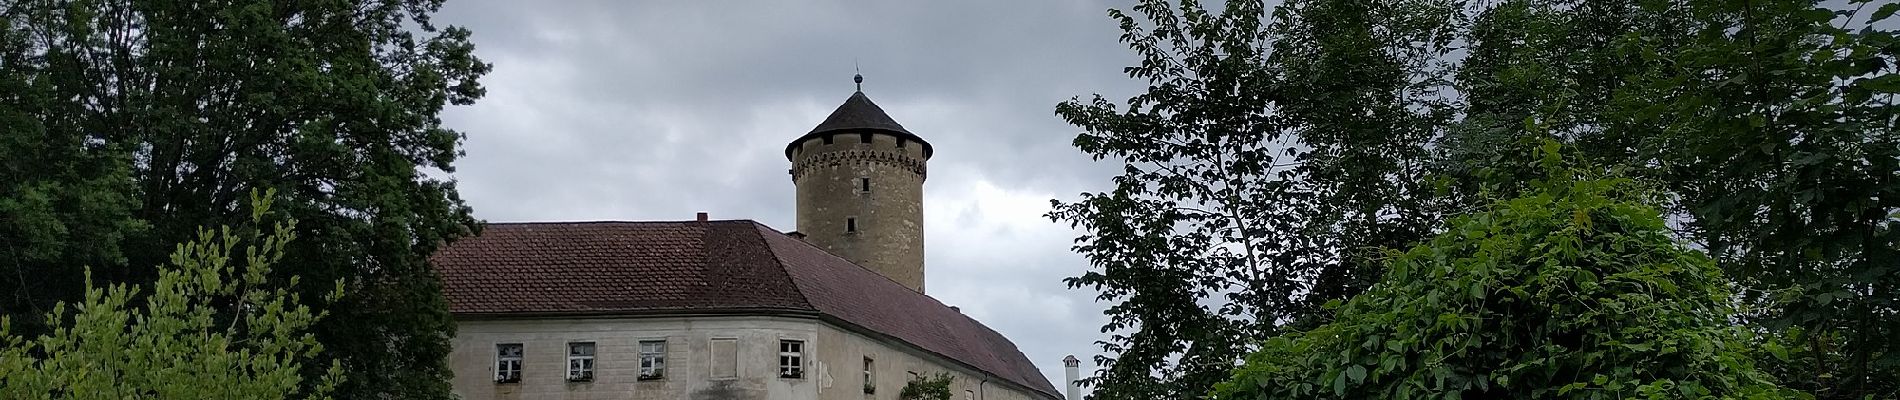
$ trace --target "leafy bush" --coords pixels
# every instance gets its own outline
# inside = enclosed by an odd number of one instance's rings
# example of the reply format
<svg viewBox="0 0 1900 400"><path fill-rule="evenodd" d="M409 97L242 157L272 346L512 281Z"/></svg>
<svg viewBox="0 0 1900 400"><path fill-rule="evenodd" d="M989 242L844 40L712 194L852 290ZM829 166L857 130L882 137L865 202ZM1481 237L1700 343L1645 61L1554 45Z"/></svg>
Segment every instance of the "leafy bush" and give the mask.
<svg viewBox="0 0 1900 400"><path fill-rule="evenodd" d="M322 316L301 303L292 291L298 282L294 277L285 285L269 281L270 270L284 255L284 246L294 239L293 223L279 223L269 232L200 229L197 241L178 245L169 267L160 268L158 281L149 287L115 284L102 288L87 284L84 300L74 308L60 302L46 318L52 333L28 339L8 333L9 321L0 318L0 399L254 399L325 398L341 379L342 366L332 361L323 380L305 393L300 370L323 350L307 329ZM254 198L253 222L259 226L269 205L269 195ZM241 255L232 251L241 242L247 243ZM340 296L340 287L331 296Z"/></svg>
<svg viewBox="0 0 1900 400"><path fill-rule="evenodd" d="M903 400L950 400L952 395L950 385L954 378L947 373L940 373L933 375L914 375L899 394L898 399Z"/></svg>
<svg viewBox="0 0 1900 400"><path fill-rule="evenodd" d="M1337 319L1316 329L1269 339L1213 396L1218 399L1418 399L1795 398L1806 396L1779 388L1755 366L1746 348L1752 337L1732 323L1728 284L1708 257L1673 240L1658 210L1644 204L1641 189L1626 179L1593 178L1563 167L1556 143L1539 149L1546 178L1532 183L1520 197L1497 202L1484 211L1452 219L1444 233L1389 260L1387 275L1367 292L1338 307Z"/></svg>

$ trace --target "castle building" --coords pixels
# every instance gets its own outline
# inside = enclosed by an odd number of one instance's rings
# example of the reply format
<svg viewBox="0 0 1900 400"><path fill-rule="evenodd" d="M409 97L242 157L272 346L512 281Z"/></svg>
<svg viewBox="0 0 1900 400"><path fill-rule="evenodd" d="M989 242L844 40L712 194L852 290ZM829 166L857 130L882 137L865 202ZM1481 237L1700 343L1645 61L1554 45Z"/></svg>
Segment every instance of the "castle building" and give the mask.
<svg viewBox="0 0 1900 400"><path fill-rule="evenodd" d="M796 191L797 231L785 233L749 220L711 220L703 213L691 221L637 221L490 223L481 234L451 243L432 257L458 328L452 343L453 392L465 399L851 399L895 399L911 377L949 374L953 397L968 400L1059 399L1063 397L1009 339L924 293L922 189L932 146L891 118L859 90L814 129L790 142L785 152Z"/></svg>

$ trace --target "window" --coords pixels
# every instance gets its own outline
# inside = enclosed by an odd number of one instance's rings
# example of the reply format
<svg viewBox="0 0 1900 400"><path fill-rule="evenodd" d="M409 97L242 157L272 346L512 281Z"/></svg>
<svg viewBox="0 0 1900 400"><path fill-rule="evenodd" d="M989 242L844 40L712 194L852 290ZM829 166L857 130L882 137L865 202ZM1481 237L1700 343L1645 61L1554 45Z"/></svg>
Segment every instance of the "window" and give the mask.
<svg viewBox="0 0 1900 400"><path fill-rule="evenodd" d="M898 138L896 144L897 148L905 148L907 140L903 138Z"/></svg>
<svg viewBox="0 0 1900 400"><path fill-rule="evenodd" d="M863 359L864 394L874 394L876 390L876 386L874 360L868 356Z"/></svg>
<svg viewBox="0 0 1900 400"><path fill-rule="evenodd" d="M568 346L568 367L567 380L574 382L587 382L593 379L595 364L595 344L591 342L570 342Z"/></svg>
<svg viewBox="0 0 1900 400"><path fill-rule="evenodd" d="M970 390L966 390L965 393L964 400L975 400L975 396L974 391Z"/></svg>
<svg viewBox="0 0 1900 400"><path fill-rule="evenodd" d="M855 217L848 217L847 220L846 233L852 233L857 232L857 223Z"/></svg>
<svg viewBox="0 0 1900 400"><path fill-rule="evenodd" d="M826 134L828 135L823 135L823 144L828 145L832 144L834 143L834 139L832 135Z"/></svg>
<svg viewBox="0 0 1900 400"><path fill-rule="evenodd" d="M863 193L867 193L871 191L870 183L870 179L867 177L858 177L858 188L859 192Z"/></svg>
<svg viewBox="0 0 1900 400"><path fill-rule="evenodd" d="M520 381L522 369L523 351L523 345L519 343L497 344L497 363L495 381L499 383L515 383Z"/></svg>
<svg viewBox="0 0 1900 400"><path fill-rule="evenodd" d="M639 342L639 380L655 380L665 378L665 362L666 342L662 340L648 340Z"/></svg>
<svg viewBox="0 0 1900 400"><path fill-rule="evenodd" d="M779 378L798 379L803 378L803 366L802 362L803 354L803 342L796 340L781 340L779 350Z"/></svg>
<svg viewBox="0 0 1900 400"><path fill-rule="evenodd" d="M737 347L735 338L714 338L709 341L710 365L711 369L710 374L713 379L732 379L737 377Z"/></svg>
<svg viewBox="0 0 1900 400"><path fill-rule="evenodd" d="M861 143L871 143L873 139L873 135L869 133L864 133L860 135Z"/></svg>

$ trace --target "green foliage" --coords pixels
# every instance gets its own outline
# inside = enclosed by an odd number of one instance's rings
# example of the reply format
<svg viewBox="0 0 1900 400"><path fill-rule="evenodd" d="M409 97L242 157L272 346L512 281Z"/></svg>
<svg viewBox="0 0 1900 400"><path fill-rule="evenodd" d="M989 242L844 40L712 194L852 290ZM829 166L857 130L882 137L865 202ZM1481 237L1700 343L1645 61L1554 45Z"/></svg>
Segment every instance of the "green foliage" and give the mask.
<svg viewBox="0 0 1900 400"><path fill-rule="evenodd" d="M1521 197L1500 201L1481 212L1452 218L1446 231L1389 261L1390 271L1380 283L1340 307L1337 320L1312 330L1273 338L1214 393L1218 399L1395 399L1446 398L1582 399L1665 398L1778 399L1804 396L1778 387L1753 365L1747 332L1729 323L1731 295L1727 283L1710 259L1674 240L1657 210L1644 204L1650 192L1624 179L1599 179L1559 167L1558 147L1553 141L1542 148L1546 178L1531 182Z"/></svg>
<svg viewBox="0 0 1900 400"><path fill-rule="evenodd" d="M100 135L85 133L74 119L47 117L71 112L80 106L63 100L52 80L46 79L25 50L30 47L28 34L12 26L13 18L0 18L0 267L0 315L35 320L61 299L77 299L84 286L76 265L121 266L125 256L119 242L149 227L130 215L135 206L130 179L131 163L124 150L99 143Z"/></svg>
<svg viewBox="0 0 1900 400"><path fill-rule="evenodd" d="M1376 260L1379 248L1407 248L1434 232L1441 217L1490 209L1491 199L1531 192L1547 171L1522 157L1545 138L1558 140L1579 160L1654 185L1672 236L1705 251L1734 283L1732 325L1750 331L1758 364L1785 385L1831 400L1900 393L1900 299L1900 241L1893 232L1900 207L1900 141L1894 137L1900 76L1893 1L1727 0L1511 0L1449 4L1427 1L1351 2L1290 1L1268 12L1251 2L1231 2L1217 15L1192 2L1143 1L1139 19L1113 12L1141 63L1126 70L1150 89L1121 108L1102 99L1061 104L1057 113L1087 131L1075 141L1082 152L1126 166L1111 191L1085 194L1075 203L1057 203L1052 217L1089 231L1075 246L1096 268L1068 282L1113 303L1098 374L1086 380L1101 398L1191 397L1257 341L1325 323L1331 314L1315 305L1349 298L1385 272Z"/></svg>
<svg viewBox="0 0 1900 400"><path fill-rule="evenodd" d="M18 312L83 298L81 265L96 265L95 276L107 282L141 284L160 278L149 266L161 264L172 249L158 244L192 240L200 226L240 224L230 213L248 208L244 194L253 189L276 189L278 210L295 219L301 240L286 247L287 258L268 279L281 285L293 271L307 279L345 282L348 296L321 310L329 315L311 328L325 348L324 361L342 361L350 375L336 393L345 398L449 399L447 358L454 326L426 257L438 246L478 227L451 182L429 176L426 171L453 171L462 134L440 126L444 106L470 104L484 93L477 81L490 67L473 55L468 30L431 23L441 0L266 1L0 0L0 84L26 91L1 91L2 119L39 123L1 126L0 164L32 164L30 169L7 169L0 187L0 242L30 244L8 252L32 252L33 256L0 265L0 293L31 293L0 298L0 309ZM29 333L48 331L32 319L14 328ZM319 367L303 371L307 385L326 372ZM319 296L323 289L302 287L304 297ZM33 275L34 283L10 278Z"/></svg>
<svg viewBox="0 0 1900 400"><path fill-rule="evenodd" d="M1828 398L1853 399L1900 390L1900 352L1889 337L1900 332L1900 271L1890 261L1900 245L1890 231L1900 204L1900 144L1894 140L1895 88L1894 32L1879 11L1897 9L1891 2L1848 2L1845 9L1830 9L1811 1L1708 1L1509 1L1482 9L1468 36L1473 50L1460 73L1460 89L1469 97L1468 116L1448 137L1440 163L1468 189L1498 182L1523 181L1528 170L1514 167L1497 153L1510 151L1506 143L1531 134L1519 121L1532 119L1596 162L1619 166L1670 191L1666 205L1679 236L1705 249L1740 286L1741 320L1789 346L1794 359L1763 359L1785 384ZM1501 171L1487 178L1468 172Z"/></svg>
<svg viewBox="0 0 1900 400"><path fill-rule="evenodd" d="M1616 114L1621 134L1644 141L1631 162L1653 165L1657 179L1678 188L1677 212L1686 217L1685 233L1708 249L1730 275L1744 280L1743 300L1754 308L1746 320L1766 330L1786 334L1806 358L1781 371L1787 384L1827 397L1847 399L1900 392L1900 306L1900 236L1893 230L1900 204L1900 108L1894 96L1900 92L1900 49L1891 20L1876 25L1899 5L1855 1L1839 12L1801 1L1692 2L1687 8L1695 18L1693 40L1678 48L1657 72L1633 77L1631 87L1619 93Z"/></svg>
<svg viewBox="0 0 1900 400"><path fill-rule="evenodd" d="M296 237L293 220L264 231L263 220L270 200L258 198L250 229L201 230L195 241L178 245L168 266L159 269L159 279L152 285L111 284L97 288L88 281L83 300L73 307L60 302L45 317L51 333L29 339L8 333L9 320L0 320L0 399L116 399L139 398L192 399L248 399L327 398L343 373L341 364L331 361L320 380L305 390L303 368L325 368L316 358L324 349L307 329L324 315L305 305L293 290L298 281L293 277L287 286L277 286L268 279ZM243 243L242 254L233 250Z"/></svg>
<svg viewBox="0 0 1900 400"><path fill-rule="evenodd" d="M953 397L950 386L954 379L949 373L939 373L934 375L913 375L898 395L899 400L949 400Z"/></svg>
<svg viewBox="0 0 1900 400"><path fill-rule="evenodd" d="M1084 380L1099 398L1185 398L1205 393L1252 344L1251 339L1322 321L1329 315L1319 305L1356 294L1377 277L1375 249L1415 243L1433 222L1421 178L1426 141L1447 116L1446 105L1424 95L1443 82L1431 68L1450 45L1443 19L1457 16L1447 1L1368 2L1336 0L1289 1L1271 9L1259 1L1229 1L1215 14L1195 3L1152 0L1133 6L1134 15L1111 9L1125 33L1121 39L1143 59L1125 72L1152 85L1122 107L1099 96L1058 105L1057 114L1086 131L1075 139L1076 146L1097 159L1120 161L1125 171L1109 192L1083 193L1077 202L1055 202L1049 217L1089 231L1074 246L1097 268L1067 283L1100 291L1100 300L1113 302L1104 331L1115 335L1098 344L1110 354L1094 361L1104 367Z"/></svg>

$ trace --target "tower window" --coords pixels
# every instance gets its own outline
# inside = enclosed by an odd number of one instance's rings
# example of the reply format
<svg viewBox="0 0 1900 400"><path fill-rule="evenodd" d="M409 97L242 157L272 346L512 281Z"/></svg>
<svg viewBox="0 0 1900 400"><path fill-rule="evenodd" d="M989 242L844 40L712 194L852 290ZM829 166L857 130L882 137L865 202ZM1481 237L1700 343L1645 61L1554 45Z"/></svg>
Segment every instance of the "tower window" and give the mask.
<svg viewBox="0 0 1900 400"><path fill-rule="evenodd" d="M832 135L828 134L824 135L823 136L823 144L828 145L832 144L834 143L834 139Z"/></svg>
<svg viewBox="0 0 1900 400"><path fill-rule="evenodd" d="M855 217L847 217L846 233L853 233L857 232L857 221Z"/></svg>
<svg viewBox="0 0 1900 400"><path fill-rule="evenodd" d="M899 137L896 142L896 146L899 148L905 148L906 146L907 140L903 138Z"/></svg>
<svg viewBox="0 0 1900 400"><path fill-rule="evenodd" d="M858 177L858 190L861 192L870 192L871 190L869 177Z"/></svg>
<svg viewBox="0 0 1900 400"><path fill-rule="evenodd" d="M861 143L871 143L873 135L869 133L864 133L860 135Z"/></svg>

